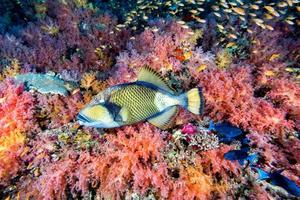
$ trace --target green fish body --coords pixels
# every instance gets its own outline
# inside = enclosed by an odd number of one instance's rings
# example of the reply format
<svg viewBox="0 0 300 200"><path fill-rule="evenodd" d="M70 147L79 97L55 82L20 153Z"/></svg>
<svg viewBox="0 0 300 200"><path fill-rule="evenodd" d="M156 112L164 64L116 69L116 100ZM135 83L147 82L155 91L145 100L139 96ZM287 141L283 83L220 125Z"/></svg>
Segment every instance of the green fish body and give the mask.
<svg viewBox="0 0 300 200"><path fill-rule="evenodd" d="M143 67L136 82L121 84L113 86L98 94L92 102L79 112L78 119L80 124L100 128L112 128L132 124L146 120L152 124L162 129L168 128L172 122L178 111L178 106L181 106L190 110L196 114L200 114L203 108L203 97L199 88L195 88L184 94L178 95L169 87L162 78L148 67ZM192 101L189 97L194 99Z"/></svg>

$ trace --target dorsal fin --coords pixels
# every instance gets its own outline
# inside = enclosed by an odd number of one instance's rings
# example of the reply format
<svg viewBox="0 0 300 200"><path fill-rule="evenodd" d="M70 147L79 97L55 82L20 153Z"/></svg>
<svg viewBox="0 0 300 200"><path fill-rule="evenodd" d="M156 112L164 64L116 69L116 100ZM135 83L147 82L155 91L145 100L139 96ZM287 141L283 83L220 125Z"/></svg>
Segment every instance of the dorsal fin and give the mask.
<svg viewBox="0 0 300 200"><path fill-rule="evenodd" d="M142 81L151 83L173 94L177 93L176 92L173 88L171 88L165 80L156 72L148 66L143 66L138 75L138 81Z"/></svg>

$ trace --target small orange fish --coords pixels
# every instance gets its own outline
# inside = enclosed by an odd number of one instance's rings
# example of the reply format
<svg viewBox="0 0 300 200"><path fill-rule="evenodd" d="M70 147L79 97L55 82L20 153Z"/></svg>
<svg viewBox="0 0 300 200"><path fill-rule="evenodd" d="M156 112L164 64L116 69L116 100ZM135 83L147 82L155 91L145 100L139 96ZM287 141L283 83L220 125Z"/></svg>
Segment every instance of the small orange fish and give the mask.
<svg viewBox="0 0 300 200"><path fill-rule="evenodd" d="M182 62L183 61L185 60L184 53L184 51L182 49L178 48L177 47L174 51L174 54L175 58Z"/></svg>

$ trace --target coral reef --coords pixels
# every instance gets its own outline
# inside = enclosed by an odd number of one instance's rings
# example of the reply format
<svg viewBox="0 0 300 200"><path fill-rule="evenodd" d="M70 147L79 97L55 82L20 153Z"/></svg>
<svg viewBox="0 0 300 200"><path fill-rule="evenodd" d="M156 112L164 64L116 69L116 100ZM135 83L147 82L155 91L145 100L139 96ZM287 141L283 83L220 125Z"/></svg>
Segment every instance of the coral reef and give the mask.
<svg viewBox="0 0 300 200"><path fill-rule="evenodd" d="M70 96L64 97L59 95L45 96L40 94L36 94L37 98L36 110L37 108L36 117L39 122L39 126L45 128L56 128L63 125L68 123L69 122L74 119L79 110L83 107L82 96L80 93L75 93Z"/></svg>
<svg viewBox="0 0 300 200"><path fill-rule="evenodd" d="M56 1L45 1L43 5L47 11L47 17L39 19L37 23L29 23L25 29L17 37L13 35L0 36L0 43L2 47L0 52L0 56L8 59L17 58L21 63L30 65L36 67L39 71L46 72L50 70L57 72L64 70L75 70L79 72L83 72L89 70L102 70L109 69L117 52L121 50L128 34L125 30L119 32L114 30L117 21L107 14L103 15L97 15L96 11L90 8L82 8L76 6L76 2L70 1L63 3Z"/></svg>
<svg viewBox="0 0 300 200"><path fill-rule="evenodd" d="M34 117L34 107L35 103L34 99L30 93L24 91L24 85L15 85L12 80L6 80L5 82L1 82L0 87L0 127L1 125L0 134L0 185L4 184L7 181L13 177L15 177L18 171L22 165L20 158L22 154L23 150L25 146L26 134L33 129L37 128Z"/></svg>
<svg viewBox="0 0 300 200"><path fill-rule="evenodd" d="M275 108L275 106L269 102L261 98L254 97L254 90L251 81L251 71L250 67L237 67L227 71L223 71L218 69L214 69L210 71L204 72L199 75L200 82L204 89L204 94L206 101L209 115L217 120L227 120L236 125L252 131L265 132L272 132L277 134L284 133L284 129L293 130L294 124L292 121L286 120L286 114L284 110Z"/></svg>

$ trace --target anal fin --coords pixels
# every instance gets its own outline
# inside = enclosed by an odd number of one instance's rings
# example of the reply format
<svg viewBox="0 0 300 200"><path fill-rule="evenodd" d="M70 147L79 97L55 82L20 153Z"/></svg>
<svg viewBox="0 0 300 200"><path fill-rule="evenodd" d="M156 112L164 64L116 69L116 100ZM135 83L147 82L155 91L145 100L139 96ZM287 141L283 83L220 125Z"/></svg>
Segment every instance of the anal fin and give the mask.
<svg viewBox="0 0 300 200"><path fill-rule="evenodd" d="M177 106L172 106L164 111L159 115L155 117L148 119L148 122L157 127L163 130L164 130L170 127L172 124L179 110Z"/></svg>

